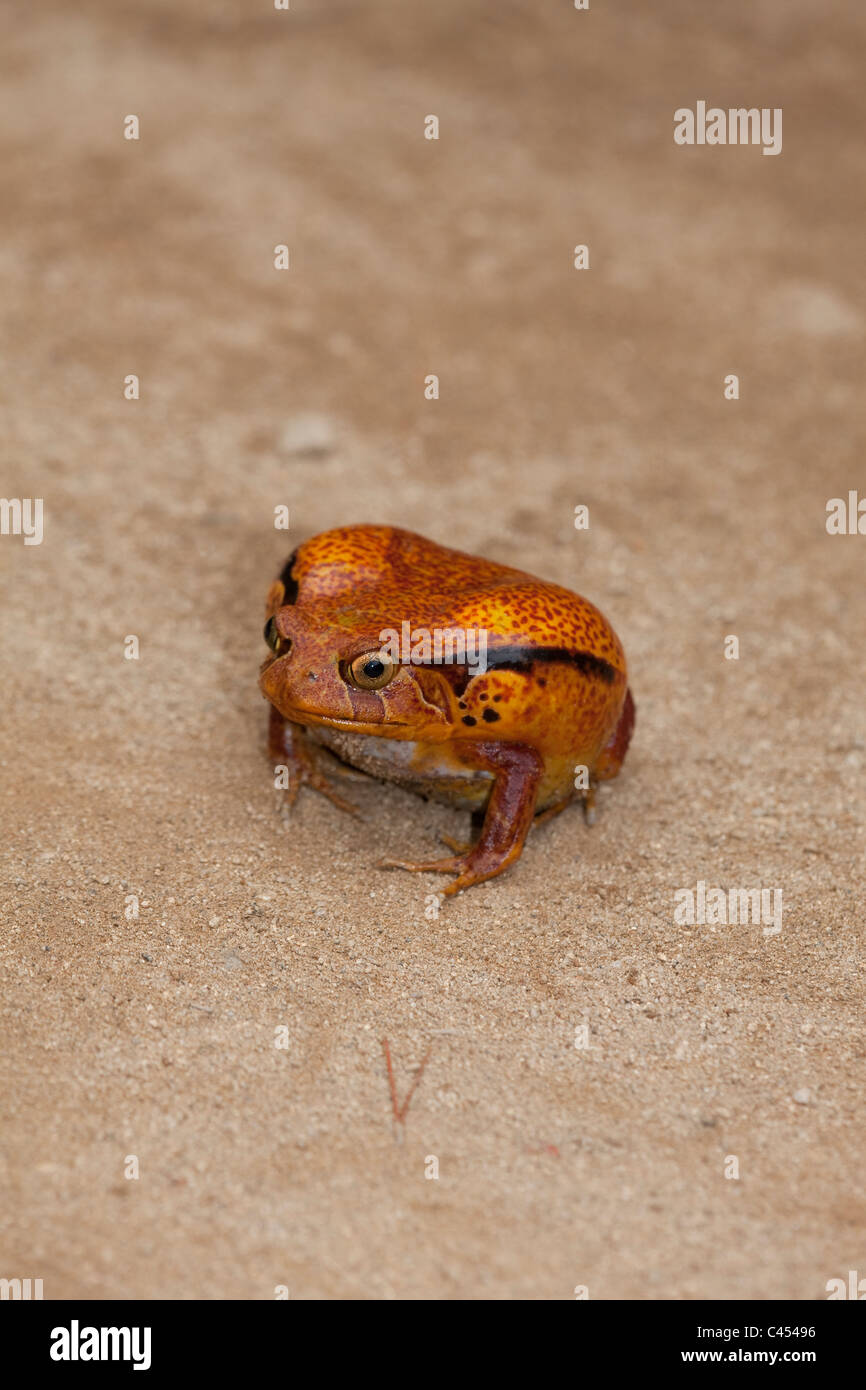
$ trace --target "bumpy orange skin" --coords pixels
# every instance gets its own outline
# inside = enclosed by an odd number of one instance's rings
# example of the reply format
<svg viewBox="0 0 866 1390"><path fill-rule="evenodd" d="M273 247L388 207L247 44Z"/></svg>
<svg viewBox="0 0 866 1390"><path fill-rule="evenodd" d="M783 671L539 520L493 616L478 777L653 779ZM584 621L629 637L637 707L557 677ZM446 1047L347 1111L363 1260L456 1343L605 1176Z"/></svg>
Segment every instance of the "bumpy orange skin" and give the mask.
<svg viewBox="0 0 866 1390"><path fill-rule="evenodd" d="M264 662L259 685L271 705L270 753L289 768L291 800L304 782L324 792L345 809L353 809L334 792L319 769L313 744L321 744L356 769L485 815L480 837L475 846L450 858L414 863L386 861L403 867L454 873L448 894L499 873L518 858L535 812L556 813L573 798L575 766L588 768L591 795L595 782L618 775L635 721L624 654L618 638L599 610L578 595L513 568L446 548L407 531L383 526L355 526L328 531L301 544L269 591L266 610L279 651ZM383 689L357 689L346 672L356 657L380 651L384 629L400 630L406 620L413 630L484 630L487 635L487 667L404 664Z"/></svg>

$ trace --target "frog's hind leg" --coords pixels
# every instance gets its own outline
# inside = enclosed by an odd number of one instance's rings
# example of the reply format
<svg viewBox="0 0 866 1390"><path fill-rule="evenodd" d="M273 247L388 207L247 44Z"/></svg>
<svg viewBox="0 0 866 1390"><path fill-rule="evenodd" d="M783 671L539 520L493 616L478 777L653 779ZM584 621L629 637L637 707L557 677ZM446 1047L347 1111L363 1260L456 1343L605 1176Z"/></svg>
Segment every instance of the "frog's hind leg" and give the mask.
<svg viewBox="0 0 866 1390"><path fill-rule="evenodd" d="M484 809L471 811L471 831L473 838L468 841L460 841L448 834L440 834L439 839L456 853L464 855L469 853L480 836L483 826L486 813Z"/></svg>
<svg viewBox="0 0 866 1390"><path fill-rule="evenodd" d="M484 810L476 810L471 813L471 830L474 838L469 841L460 841L448 834L440 834L439 839L456 853L464 855L469 853L478 840L483 829L485 814ZM533 830L548 820L553 818L568 807L574 799L573 790L563 800L535 815L532 824Z"/></svg>
<svg viewBox="0 0 866 1390"><path fill-rule="evenodd" d="M460 748L461 756L467 765L485 768L495 773L495 782L487 805L482 832L476 844L466 852L447 858L414 862L394 859L380 860L380 867L398 867L414 872L435 872L456 874L455 878L443 891L446 897L503 872L519 857L532 821L543 768L541 756L529 746L502 743L472 742L467 741Z"/></svg>
<svg viewBox="0 0 866 1390"><path fill-rule="evenodd" d="M631 691L627 689L624 704L616 727L607 744L602 750L594 769L594 775L597 780L608 780L617 776L627 753L635 723L636 711Z"/></svg>
<svg viewBox="0 0 866 1390"><path fill-rule="evenodd" d="M338 794L320 771L316 761L316 756L303 728L287 720L275 707L271 705L268 736L268 752L274 764L287 767L288 781L285 800L289 808L293 805L302 786L309 786L325 796L340 809L352 815L359 815L358 808Z"/></svg>

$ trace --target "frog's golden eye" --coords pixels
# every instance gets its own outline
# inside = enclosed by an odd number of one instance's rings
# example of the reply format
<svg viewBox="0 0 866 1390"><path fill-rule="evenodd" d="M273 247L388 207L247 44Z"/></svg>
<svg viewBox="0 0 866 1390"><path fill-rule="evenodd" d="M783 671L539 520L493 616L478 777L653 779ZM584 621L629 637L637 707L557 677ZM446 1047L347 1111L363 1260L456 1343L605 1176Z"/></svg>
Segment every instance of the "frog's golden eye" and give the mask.
<svg viewBox="0 0 866 1390"><path fill-rule="evenodd" d="M264 639L268 646L273 650L275 654L284 654L291 648L291 643L290 639L285 638L278 632L274 616L268 619L264 629Z"/></svg>
<svg viewBox="0 0 866 1390"><path fill-rule="evenodd" d="M360 689L369 690L377 690L382 688L392 680L397 670L397 665L378 651L361 655L348 664L346 673L350 683Z"/></svg>

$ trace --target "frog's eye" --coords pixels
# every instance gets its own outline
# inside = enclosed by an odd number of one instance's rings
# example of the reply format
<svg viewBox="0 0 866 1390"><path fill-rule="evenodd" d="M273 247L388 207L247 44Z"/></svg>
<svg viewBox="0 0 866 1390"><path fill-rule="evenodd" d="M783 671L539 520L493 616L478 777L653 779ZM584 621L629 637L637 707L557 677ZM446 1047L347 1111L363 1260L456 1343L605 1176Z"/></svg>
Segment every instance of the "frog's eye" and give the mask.
<svg viewBox="0 0 866 1390"><path fill-rule="evenodd" d="M284 654L291 648L291 641L283 637L278 631L274 617L270 617L264 627L264 639L268 646L273 650L275 654Z"/></svg>
<svg viewBox="0 0 866 1390"><path fill-rule="evenodd" d="M359 656L349 663L346 673L350 683L361 689L368 690L377 690L382 688L392 680L397 670L397 665L378 651Z"/></svg>

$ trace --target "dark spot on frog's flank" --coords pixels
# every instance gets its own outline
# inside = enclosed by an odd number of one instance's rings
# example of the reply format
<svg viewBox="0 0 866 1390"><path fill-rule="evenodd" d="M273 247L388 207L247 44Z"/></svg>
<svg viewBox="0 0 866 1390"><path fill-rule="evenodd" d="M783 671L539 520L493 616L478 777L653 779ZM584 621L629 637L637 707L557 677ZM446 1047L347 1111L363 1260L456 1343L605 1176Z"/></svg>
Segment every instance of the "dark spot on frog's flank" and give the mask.
<svg viewBox="0 0 866 1390"><path fill-rule="evenodd" d="M482 692L479 696L480 701L484 701L488 700L489 696L486 692Z"/></svg>
<svg viewBox="0 0 866 1390"><path fill-rule="evenodd" d="M499 720L500 716L498 712L489 707L483 711L482 718L489 723L495 722Z"/></svg>
<svg viewBox="0 0 866 1390"><path fill-rule="evenodd" d="M298 583L292 576L292 571L297 555L297 549L287 561L279 577L280 581L284 587L283 605L293 605L297 600L299 589Z"/></svg>
<svg viewBox="0 0 866 1390"><path fill-rule="evenodd" d="M459 704L459 708L465 710L467 707L466 702L460 699Z"/></svg>
<svg viewBox="0 0 866 1390"><path fill-rule="evenodd" d="M609 662L586 651L571 651L564 647L526 646L503 647L488 653L487 669L507 669L524 672L529 672L535 663L563 663L576 667L582 675L599 679L609 685L615 681L617 674L616 668Z"/></svg>
<svg viewBox="0 0 866 1390"><path fill-rule="evenodd" d="M477 722L475 717L471 715L464 715L462 721L465 725L470 726L474 726Z"/></svg>
<svg viewBox="0 0 866 1390"><path fill-rule="evenodd" d="M501 694L497 694L493 696L494 703L500 702L503 698Z"/></svg>
<svg viewBox="0 0 866 1390"><path fill-rule="evenodd" d="M545 687L547 683L546 679L542 677L538 677L538 685L541 687Z"/></svg>

